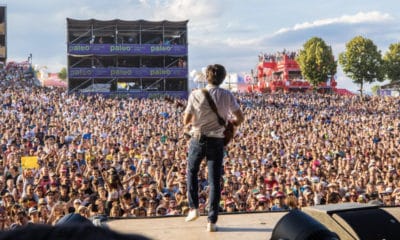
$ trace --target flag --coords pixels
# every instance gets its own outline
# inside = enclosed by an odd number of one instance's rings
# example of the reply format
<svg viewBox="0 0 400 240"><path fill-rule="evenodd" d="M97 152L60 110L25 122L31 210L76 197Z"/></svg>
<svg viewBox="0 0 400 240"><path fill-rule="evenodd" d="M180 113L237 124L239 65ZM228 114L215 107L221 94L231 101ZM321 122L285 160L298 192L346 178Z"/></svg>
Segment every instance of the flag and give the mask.
<svg viewBox="0 0 400 240"><path fill-rule="evenodd" d="M25 156L21 158L21 163L22 169L37 169L39 168L38 161L38 157L36 156Z"/></svg>

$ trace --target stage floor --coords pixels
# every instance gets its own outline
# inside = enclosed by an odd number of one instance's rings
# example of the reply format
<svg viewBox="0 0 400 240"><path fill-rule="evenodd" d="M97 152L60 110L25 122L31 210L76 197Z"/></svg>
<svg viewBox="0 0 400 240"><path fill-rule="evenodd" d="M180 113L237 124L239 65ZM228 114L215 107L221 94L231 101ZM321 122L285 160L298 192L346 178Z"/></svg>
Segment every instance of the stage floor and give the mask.
<svg viewBox="0 0 400 240"><path fill-rule="evenodd" d="M133 233L140 234L155 240L167 240L176 239L195 240L199 239L206 240L210 239L214 240L239 240L237 239L268 240L272 236L272 232L278 221L288 212L268 212L264 213L223 214L219 215L219 220L217 224L219 231L211 233L206 232L207 216L202 216L194 222L185 223L185 217L171 217L153 218L131 219L126 219L110 220L105 223L111 229L123 233ZM385 210L400 222L400 207L392 208L381 208Z"/></svg>
<svg viewBox="0 0 400 240"><path fill-rule="evenodd" d="M209 239L228 240L244 239L261 240L269 239L276 224L280 218L284 216L286 212L270 212L266 213L229 214L219 216L218 225L218 232L210 233L206 231L207 217L203 216L193 222L186 223L183 217L146 218L144 219L129 219L109 220L107 223L110 229L123 233L133 233L140 234L155 240L177 239L194 240L200 239L205 240Z"/></svg>

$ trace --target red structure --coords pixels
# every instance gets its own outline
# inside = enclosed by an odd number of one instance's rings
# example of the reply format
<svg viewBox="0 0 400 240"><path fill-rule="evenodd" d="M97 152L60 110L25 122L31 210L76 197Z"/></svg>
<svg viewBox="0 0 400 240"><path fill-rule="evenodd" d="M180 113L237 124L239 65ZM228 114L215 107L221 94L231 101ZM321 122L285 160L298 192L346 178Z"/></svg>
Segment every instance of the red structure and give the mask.
<svg viewBox="0 0 400 240"><path fill-rule="evenodd" d="M311 89L311 86L303 77L299 66L295 59L297 53L286 53L285 52L271 55L265 54L259 56L259 60L254 78L254 85L249 88L249 91L271 92L282 91L288 92L289 91L305 91ZM321 83L318 88L320 90L330 90L335 91L337 83L332 75L325 83Z"/></svg>

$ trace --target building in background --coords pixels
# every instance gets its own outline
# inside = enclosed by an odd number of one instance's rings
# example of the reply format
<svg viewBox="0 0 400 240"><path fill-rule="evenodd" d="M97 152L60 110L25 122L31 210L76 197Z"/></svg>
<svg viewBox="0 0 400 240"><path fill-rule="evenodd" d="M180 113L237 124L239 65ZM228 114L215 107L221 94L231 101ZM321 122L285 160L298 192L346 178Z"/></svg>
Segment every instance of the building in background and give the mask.
<svg viewBox="0 0 400 240"><path fill-rule="evenodd" d="M285 51L272 54L263 53L258 56L259 61L258 61L254 76L253 75L252 85L249 91L271 92L282 91L306 91L312 89L312 87L308 81L303 78L300 68L296 60L296 52L290 52ZM335 76L329 76L325 83L321 83L318 87L318 91L326 91L330 92L335 91L337 84L335 80Z"/></svg>
<svg viewBox="0 0 400 240"><path fill-rule="evenodd" d="M245 81L250 78L251 75L246 73L227 73L226 77L220 87L227 89L228 89L233 92L246 92L248 91L248 87L251 85L249 81ZM189 83L189 91L192 91L194 89L203 88L207 85L206 74L206 67L203 67L200 71L196 70L192 70L189 75L190 76Z"/></svg>
<svg viewBox="0 0 400 240"><path fill-rule="evenodd" d="M146 97L164 95L186 97L188 92L188 50L187 21L174 22L170 21L161 21L157 22L141 20L133 21L115 20L105 21L92 19L86 20L76 20L67 18L68 89L69 93L97 94L101 93L107 95L127 95L135 97Z"/></svg>
<svg viewBox="0 0 400 240"><path fill-rule="evenodd" d="M244 73L228 73L224 81L221 85L222 88L228 89L233 92L247 92L248 90L248 88L251 84L247 82L246 81L246 80L249 75L250 74Z"/></svg>
<svg viewBox="0 0 400 240"><path fill-rule="evenodd" d="M64 81L58 77L58 73L48 73L46 67L37 67L37 78L40 83L41 86L46 87L55 87L60 88L67 89L67 83L68 82Z"/></svg>
<svg viewBox="0 0 400 240"><path fill-rule="evenodd" d="M386 84L382 86L381 86L377 93L380 96L391 96L396 97L400 96L400 82L396 82L392 83Z"/></svg>

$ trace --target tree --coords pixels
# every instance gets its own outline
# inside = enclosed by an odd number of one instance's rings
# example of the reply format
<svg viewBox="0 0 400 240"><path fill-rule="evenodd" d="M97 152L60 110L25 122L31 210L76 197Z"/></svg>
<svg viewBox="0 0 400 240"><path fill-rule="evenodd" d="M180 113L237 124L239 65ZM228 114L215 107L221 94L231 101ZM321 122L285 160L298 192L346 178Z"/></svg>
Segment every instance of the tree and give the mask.
<svg viewBox="0 0 400 240"><path fill-rule="evenodd" d="M67 77L67 72L65 67L64 66L58 74L58 76L61 80L65 81Z"/></svg>
<svg viewBox="0 0 400 240"><path fill-rule="evenodd" d="M321 83L327 82L328 78L336 74L337 64L332 53L331 47L326 45L326 44L322 39L317 37L313 37L306 42L303 46L303 49L301 49L297 58L296 59L300 67L303 77L315 88Z"/></svg>
<svg viewBox="0 0 400 240"><path fill-rule="evenodd" d="M361 97L363 97L363 88L365 83L371 83L375 81L379 81L380 82L384 80L384 69L382 57L380 51L378 51L377 47L372 40L358 36L350 40L346 45L346 51L341 53L339 56L339 62L341 65L345 74L352 79L354 83L360 85L360 89Z"/></svg>
<svg viewBox="0 0 400 240"><path fill-rule="evenodd" d="M389 47L389 51L385 54L383 58L384 62L386 78L390 80L390 83L400 83L400 41L399 43L391 44Z"/></svg>
<svg viewBox="0 0 400 240"><path fill-rule="evenodd" d="M375 85L371 87L371 90L373 95L377 95L378 93L378 89L379 91L381 87L379 85Z"/></svg>

